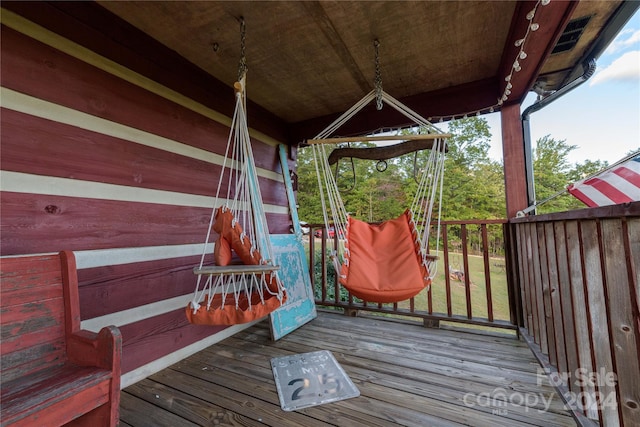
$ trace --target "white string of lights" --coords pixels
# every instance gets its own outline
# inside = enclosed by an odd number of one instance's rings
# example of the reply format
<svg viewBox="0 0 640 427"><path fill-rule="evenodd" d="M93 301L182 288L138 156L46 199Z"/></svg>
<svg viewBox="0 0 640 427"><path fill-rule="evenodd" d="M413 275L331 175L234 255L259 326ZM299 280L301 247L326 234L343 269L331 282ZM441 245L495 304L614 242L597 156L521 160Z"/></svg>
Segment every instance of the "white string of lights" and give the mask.
<svg viewBox="0 0 640 427"><path fill-rule="evenodd" d="M515 58L509 73L504 79L507 83L501 97L497 98L497 102L493 105L459 114L440 116L432 116L427 118L431 122L437 121L440 122L462 118L466 118L472 115L480 116L482 114L491 113L495 112L497 108L501 107L508 99L512 88L512 80L515 73L521 71L521 62L527 58L527 54L524 50L526 42L530 34L538 30L540 26L534 19L539 6L545 6L549 4L551 0L539 0L532 10L527 13L526 18L529 24L523 37L515 41L515 46L520 48Z"/></svg>

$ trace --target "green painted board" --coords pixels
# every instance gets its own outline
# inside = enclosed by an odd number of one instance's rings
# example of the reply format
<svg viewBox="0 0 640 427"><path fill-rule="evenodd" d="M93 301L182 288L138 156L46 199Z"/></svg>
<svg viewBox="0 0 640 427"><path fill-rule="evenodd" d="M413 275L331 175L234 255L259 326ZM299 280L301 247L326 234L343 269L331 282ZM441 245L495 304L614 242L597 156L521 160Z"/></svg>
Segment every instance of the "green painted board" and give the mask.
<svg viewBox="0 0 640 427"><path fill-rule="evenodd" d="M295 233L291 234L271 235L271 242L276 263L280 267L279 274L288 296L287 302L277 310L270 314L272 340L276 340L286 335L317 316L314 297L309 274L309 268L302 240L302 234L299 223L296 205L287 160L287 147L280 145L279 152L284 182L287 193L290 211Z"/></svg>
<svg viewBox="0 0 640 427"><path fill-rule="evenodd" d="M287 302L281 307L270 314L272 340L277 340L311 320L317 316L313 293L309 276L308 264L302 243L296 235L271 235L271 241L276 263L280 268L278 273L287 293Z"/></svg>

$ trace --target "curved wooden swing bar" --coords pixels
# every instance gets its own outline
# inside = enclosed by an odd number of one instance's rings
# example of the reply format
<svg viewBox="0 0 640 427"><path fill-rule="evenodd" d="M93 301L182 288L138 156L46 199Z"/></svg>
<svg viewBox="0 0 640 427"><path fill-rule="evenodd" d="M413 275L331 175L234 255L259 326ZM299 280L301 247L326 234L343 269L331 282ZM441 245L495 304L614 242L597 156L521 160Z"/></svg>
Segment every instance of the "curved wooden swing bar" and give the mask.
<svg viewBox="0 0 640 427"><path fill-rule="evenodd" d="M346 157L380 161L398 157L408 153L428 149L432 149L437 138L424 138L425 135L416 135L423 138L412 138L401 143L387 146L358 148L350 147L337 148L332 151L327 159L329 165L335 164L342 158ZM440 151L449 152L446 143L438 146Z"/></svg>

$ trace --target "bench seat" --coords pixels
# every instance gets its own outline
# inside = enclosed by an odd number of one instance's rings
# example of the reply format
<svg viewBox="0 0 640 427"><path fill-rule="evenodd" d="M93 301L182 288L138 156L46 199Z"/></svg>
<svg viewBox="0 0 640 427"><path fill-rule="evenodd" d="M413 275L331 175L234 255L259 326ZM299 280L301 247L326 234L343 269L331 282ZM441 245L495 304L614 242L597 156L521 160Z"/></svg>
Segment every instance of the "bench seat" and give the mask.
<svg viewBox="0 0 640 427"><path fill-rule="evenodd" d="M70 414L69 410L88 412L108 402L109 390L111 378L111 371L93 367L84 367L68 364L34 373L2 384L0 398L3 407L1 425L25 426L46 425L60 425L75 419L74 414ZM43 405L56 409L45 413L39 411Z"/></svg>
<svg viewBox="0 0 640 427"><path fill-rule="evenodd" d="M0 427L41 426L117 426L119 419L120 369L122 338L117 326L106 326L97 333L81 329L77 274L74 254L68 250L58 254L6 257L0 258L0 365L1 371L0 398Z"/></svg>

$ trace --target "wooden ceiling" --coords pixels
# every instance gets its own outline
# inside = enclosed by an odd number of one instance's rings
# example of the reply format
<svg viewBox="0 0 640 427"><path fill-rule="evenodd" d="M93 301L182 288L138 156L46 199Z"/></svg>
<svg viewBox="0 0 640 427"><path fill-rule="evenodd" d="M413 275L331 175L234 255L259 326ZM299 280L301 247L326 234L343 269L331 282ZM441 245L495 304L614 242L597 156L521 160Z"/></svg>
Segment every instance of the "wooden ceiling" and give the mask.
<svg viewBox="0 0 640 427"><path fill-rule="evenodd" d="M240 54L240 17L246 22L246 59L248 67L248 95L251 100L290 125L294 133L309 135L359 100L374 87L375 67L374 40L380 40L380 68L384 90L434 121L452 116L499 109L498 100L505 95L507 75L512 74L512 86L505 103L519 103L535 85L545 91L555 91L583 72L582 65L603 36L620 29L618 14L631 13L626 1L589 1L571 2L552 0L548 5L534 1L275 1L98 1L101 6L150 36L228 86L232 86L237 77ZM583 16L591 17L575 48L562 53L550 54L567 23ZM397 115L370 112L347 133L408 124ZM526 37L523 48L528 57L519 60L521 71L513 72L513 64L520 51L515 42ZM527 31L531 22L539 24L537 31ZM535 10L534 18L529 22L526 15Z"/></svg>

